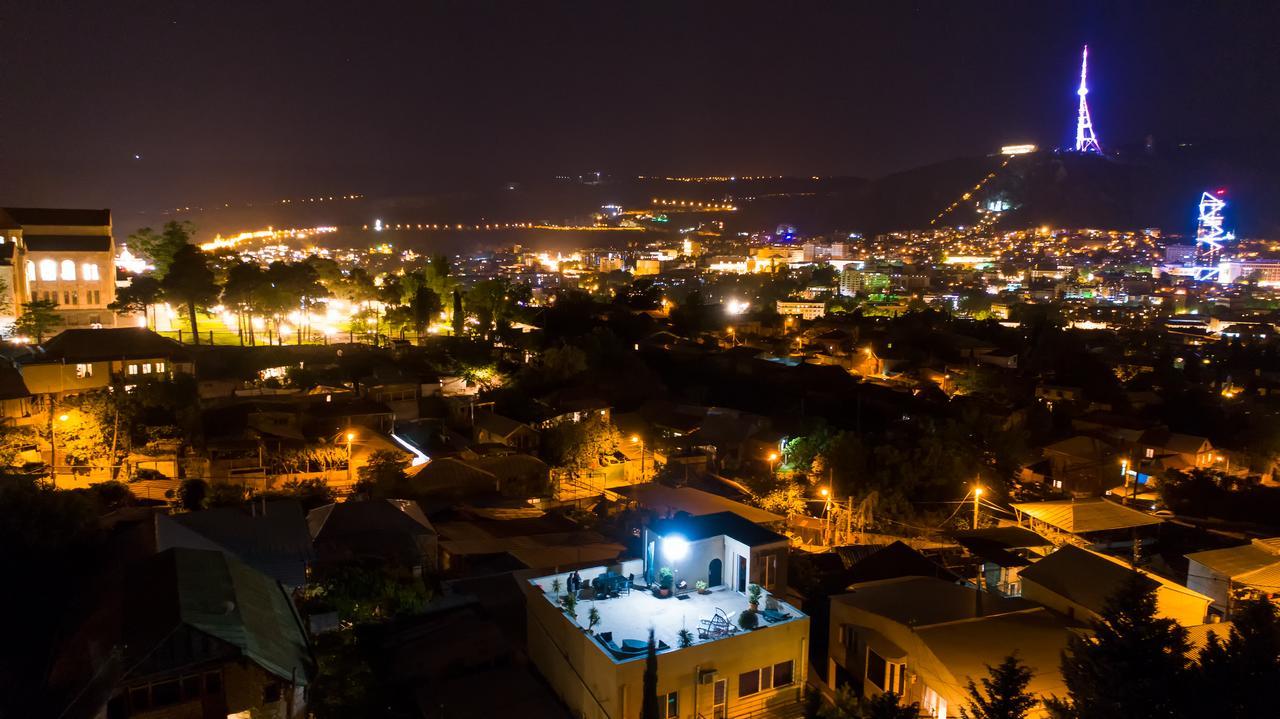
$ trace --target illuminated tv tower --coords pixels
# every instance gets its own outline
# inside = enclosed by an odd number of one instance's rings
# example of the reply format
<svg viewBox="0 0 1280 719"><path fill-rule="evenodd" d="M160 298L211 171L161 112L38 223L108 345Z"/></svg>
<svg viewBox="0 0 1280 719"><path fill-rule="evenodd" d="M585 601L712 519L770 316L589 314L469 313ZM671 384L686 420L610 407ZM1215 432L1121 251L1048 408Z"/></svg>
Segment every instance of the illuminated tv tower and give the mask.
<svg viewBox="0 0 1280 719"><path fill-rule="evenodd" d="M1094 133L1086 98L1088 91L1086 83L1087 65L1087 44L1083 50L1080 85L1077 93L1079 97L1079 104L1075 148L1077 152L1091 152L1101 154L1102 151Z"/></svg>
<svg viewBox="0 0 1280 719"><path fill-rule="evenodd" d="M1196 237L1196 245L1208 261L1216 261L1224 247L1224 243L1235 239L1234 234L1225 230L1223 211L1227 203L1220 196L1226 193L1223 189L1215 193L1203 192L1198 205L1199 212Z"/></svg>

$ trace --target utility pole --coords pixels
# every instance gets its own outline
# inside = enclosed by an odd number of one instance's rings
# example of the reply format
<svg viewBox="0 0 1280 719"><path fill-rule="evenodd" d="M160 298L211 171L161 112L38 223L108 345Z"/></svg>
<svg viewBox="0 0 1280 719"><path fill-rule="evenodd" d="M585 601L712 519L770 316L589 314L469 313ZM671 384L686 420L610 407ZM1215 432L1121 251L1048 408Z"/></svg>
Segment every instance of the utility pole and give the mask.
<svg viewBox="0 0 1280 719"><path fill-rule="evenodd" d="M975 486L973 503L973 529L976 530L979 528L980 499L983 489L979 486Z"/></svg>

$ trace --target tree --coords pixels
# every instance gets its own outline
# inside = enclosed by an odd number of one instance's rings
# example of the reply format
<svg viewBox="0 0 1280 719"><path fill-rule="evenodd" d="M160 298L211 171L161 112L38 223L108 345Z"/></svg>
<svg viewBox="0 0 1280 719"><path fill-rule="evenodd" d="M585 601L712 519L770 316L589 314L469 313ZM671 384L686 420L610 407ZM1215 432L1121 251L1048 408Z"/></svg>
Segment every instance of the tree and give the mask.
<svg viewBox="0 0 1280 719"><path fill-rule="evenodd" d="M1265 598L1243 601L1235 611L1229 635L1225 642L1211 634L1207 644L1200 652L1196 691L1192 691L1198 711L1193 712L1194 716L1240 719L1265 716L1274 712L1274 689L1280 685L1280 616L1275 605Z"/></svg>
<svg viewBox="0 0 1280 719"><path fill-rule="evenodd" d="M169 221L158 234L150 227L142 228L130 236L127 243L139 254L150 258L155 268L155 274L161 278L165 277L177 255L183 248L189 246L195 228L190 222Z"/></svg>
<svg viewBox="0 0 1280 719"><path fill-rule="evenodd" d="M459 289L453 289L453 296L452 324L454 336L462 336L465 325L465 316L462 295Z"/></svg>
<svg viewBox="0 0 1280 719"><path fill-rule="evenodd" d="M616 451L621 443L621 436L614 424L597 414L593 413L588 418L578 422L563 422L549 429L544 436L544 444L548 460L554 465L577 473L601 467L601 458Z"/></svg>
<svg viewBox="0 0 1280 719"><path fill-rule="evenodd" d="M391 450L380 450L372 453L365 465L359 468L355 491L372 496L391 497L401 493L407 480L406 471L410 463L403 452Z"/></svg>
<svg viewBox="0 0 1280 719"><path fill-rule="evenodd" d="M238 327L238 335L242 346L247 333L250 345L256 344L254 335L253 320L255 310L259 309L263 291L268 288L268 283L262 268L256 263L240 262L228 268L226 279L222 294L222 304L237 309Z"/></svg>
<svg viewBox="0 0 1280 719"><path fill-rule="evenodd" d="M1105 604L1098 619L1092 622L1093 636L1071 636L1062 660L1062 672L1069 700L1053 699L1049 702L1050 709L1059 716L1083 719L1132 719L1146 717L1175 717L1185 715L1189 672L1187 654L1190 648L1186 631L1175 620L1156 617L1156 597L1154 584L1135 571Z"/></svg>
<svg viewBox="0 0 1280 719"><path fill-rule="evenodd" d="M978 688L972 679L968 680L967 689L970 698L968 708L961 708L960 712L963 719L1023 719L1036 704L1038 700L1026 691L1033 674L1032 670L1020 661L1015 653L1007 657L996 667L987 666L989 676L981 679L982 689Z"/></svg>
<svg viewBox="0 0 1280 719"><path fill-rule="evenodd" d="M197 319L197 309L206 307L217 301L219 290L204 253L193 245L184 245L175 252L171 263L161 282L165 298L172 303L184 306L187 312L194 344L199 344L199 337Z"/></svg>
<svg viewBox="0 0 1280 719"><path fill-rule="evenodd" d="M442 308L440 296L429 287L422 286L415 289L409 301L410 316L416 333L420 339L426 332L433 318L438 315Z"/></svg>
<svg viewBox="0 0 1280 719"><path fill-rule="evenodd" d="M156 277L149 275L140 275L131 280L129 286L122 288L117 292L115 301L108 305L108 309L118 313L131 314L142 313L150 325L150 308L159 302L162 292L160 281Z"/></svg>
<svg viewBox="0 0 1280 719"><path fill-rule="evenodd" d="M206 504L209 490L208 484L203 479L191 478L183 481L178 488L176 499L179 506L188 511L196 511L204 508Z"/></svg>
<svg viewBox="0 0 1280 719"><path fill-rule="evenodd" d="M44 338L54 329L63 325L65 321L57 311L58 305L56 301L43 299L22 303L22 312L14 326L14 333L20 336L33 337L36 344L42 343Z"/></svg>
<svg viewBox="0 0 1280 719"><path fill-rule="evenodd" d="M642 697L641 719L657 719L661 716L657 693L658 678L657 673L657 646L654 629L650 627L645 668L643 676Z"/></svg>
<svg viewBox="0 0 1280 719"><path fill-rule="evenodd" d="M864 700L862 713L863 719L916 719L919 715L919 709L918 704L914 703L907 705L901 705L899 695L892 692L884 692L868 700Z"/></svg>

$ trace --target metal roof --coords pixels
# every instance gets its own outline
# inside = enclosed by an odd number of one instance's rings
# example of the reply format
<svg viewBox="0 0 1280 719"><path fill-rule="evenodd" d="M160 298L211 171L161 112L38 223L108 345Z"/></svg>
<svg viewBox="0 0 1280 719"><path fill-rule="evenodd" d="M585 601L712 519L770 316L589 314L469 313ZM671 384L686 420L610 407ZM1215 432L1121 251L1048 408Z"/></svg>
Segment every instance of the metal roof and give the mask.
<svg viewBox="0 0 1280 719"><path fill-rule="evenodd" d="M1065 532L1076 534L1131 528L1161 524L1163 520L1107 500L1093 499L1089 500L1064 500L1011 504L1015 510Z"/></svg>

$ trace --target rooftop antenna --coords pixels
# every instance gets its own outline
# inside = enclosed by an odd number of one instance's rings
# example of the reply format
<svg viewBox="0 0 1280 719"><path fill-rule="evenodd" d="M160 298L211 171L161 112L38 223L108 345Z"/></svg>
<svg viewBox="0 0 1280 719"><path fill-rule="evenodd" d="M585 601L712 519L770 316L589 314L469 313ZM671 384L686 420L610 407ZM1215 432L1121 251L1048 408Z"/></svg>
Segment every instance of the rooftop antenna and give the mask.
<svg viewBox="0 0 1280 719"><path fill-rule="evenodd" d="M1083 48L1080 84L1077 93L1079 97L1079 104L1075 146L1075 150L1082 153L1089 152L1101 154L1102 150L1094 133L1086 98L1088 91L1086 83L1087 67L1087 44Z"/></svg>

